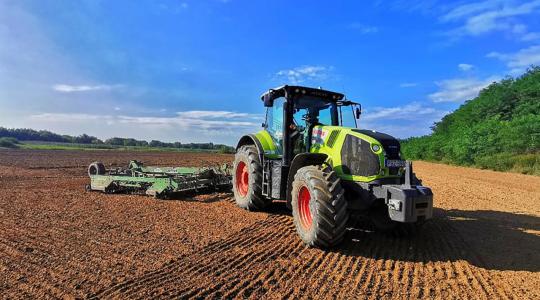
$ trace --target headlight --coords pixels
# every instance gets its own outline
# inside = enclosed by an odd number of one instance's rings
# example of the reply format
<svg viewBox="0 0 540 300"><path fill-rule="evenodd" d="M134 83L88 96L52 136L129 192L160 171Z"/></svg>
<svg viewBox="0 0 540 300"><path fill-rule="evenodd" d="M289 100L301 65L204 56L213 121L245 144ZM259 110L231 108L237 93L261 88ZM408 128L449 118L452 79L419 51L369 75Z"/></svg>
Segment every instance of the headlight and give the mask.
<svg viewBox="0 0 540 300"><path fill-rule="evenodd" d="M373 152L378 152L380 150L380 146L376 144L373 144L372 147Z"/></svg>

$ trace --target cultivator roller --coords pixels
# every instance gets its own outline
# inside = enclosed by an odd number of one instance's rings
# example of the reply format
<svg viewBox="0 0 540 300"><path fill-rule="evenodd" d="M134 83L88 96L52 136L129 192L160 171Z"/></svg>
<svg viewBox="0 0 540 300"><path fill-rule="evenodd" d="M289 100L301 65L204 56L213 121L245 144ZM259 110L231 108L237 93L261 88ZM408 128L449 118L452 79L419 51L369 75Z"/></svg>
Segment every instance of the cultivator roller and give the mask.
<svg viewBox="0 0 540 300"><path fill-rule="evenodd" d="M232 178L229 165L224 165L217 167L204 167L200 168L178 167L160 167L144 166L140 161L131 160L127 168L118 168L106 169L102 162L93 162L88 168L88 174L91 181L90 185L87 185L87 190L100 191L106 193L121 193L144 194L153 196L157 198L166 199L178 193L211 191L231 188L231 182Z"/></svg>

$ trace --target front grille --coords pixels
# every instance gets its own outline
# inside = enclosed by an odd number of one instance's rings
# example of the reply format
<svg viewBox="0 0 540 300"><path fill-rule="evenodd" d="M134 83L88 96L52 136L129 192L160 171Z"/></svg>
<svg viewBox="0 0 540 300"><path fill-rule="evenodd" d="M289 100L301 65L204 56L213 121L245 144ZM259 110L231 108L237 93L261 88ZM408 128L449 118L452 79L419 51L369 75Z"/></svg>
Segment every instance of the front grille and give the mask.
<svg viewBox="0 0 540 300"><path fill-rule="evenodd" d="M371 176L379 174L380 166L379 158L371 149L370 143L357 137L351 135L347 135L344 142L341 154L342 168L344 174L349 175Z"/></svg>
<svg viewBox="0 0 540 300"><path fill-rule="evenodd" d="M395 144L390 144L382 145L386 153L386 157L389 159L400 159L400 154L399 156L400 151L400 147L399 142Z"/></svg>

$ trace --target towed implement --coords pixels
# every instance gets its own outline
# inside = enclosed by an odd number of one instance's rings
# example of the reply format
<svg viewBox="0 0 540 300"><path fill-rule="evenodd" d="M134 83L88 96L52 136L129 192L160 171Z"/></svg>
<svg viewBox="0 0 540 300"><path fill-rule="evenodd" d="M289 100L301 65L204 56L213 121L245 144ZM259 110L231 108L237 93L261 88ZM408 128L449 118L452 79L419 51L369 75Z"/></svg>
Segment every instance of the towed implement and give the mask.
<svg viewBox="0 0 540 300"><path fill-rule="evenodd" d="M87 185L87 190L100 191L106 193L124 193L143 194L153 196L156 198L165 199L170 198L176 193L211 191L231 188L231 177L228 165L216 167L189 168L187 167L160 167L144 166L140 161L131 160L127 168L120 168L106 169L103 163L99 162L95 162L89 165L88 170L88 174L91 180L90 185Z"/></svg>

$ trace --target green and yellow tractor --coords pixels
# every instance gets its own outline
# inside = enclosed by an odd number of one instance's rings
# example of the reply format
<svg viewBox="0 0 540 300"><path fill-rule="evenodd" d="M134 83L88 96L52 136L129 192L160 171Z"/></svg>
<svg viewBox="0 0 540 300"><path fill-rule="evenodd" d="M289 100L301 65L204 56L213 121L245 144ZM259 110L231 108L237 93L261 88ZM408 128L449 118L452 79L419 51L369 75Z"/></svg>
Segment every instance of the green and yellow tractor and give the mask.
<svg viewBox="0 0 540 300"><path fill-rule="evenodd" d="M298 86L282 86L265 92L261 97L267 110L262 131L241 137L237 145L233 173L233 189L236 202L240 207L250 210L264 210L274 200L286 200L287 207L291 209L297 233L306 245L318 247L333 247L342 241L347 228L353 225L352 221L367 217L378 231L393 233L409 233L432 216L433 196L430 189L421 185L421 181L413 174L411 162L401 159L399 140L386 134L370 130L358 129L357 122L361 114L360 104L345 99L343 94L320 89Z"/></svg>

